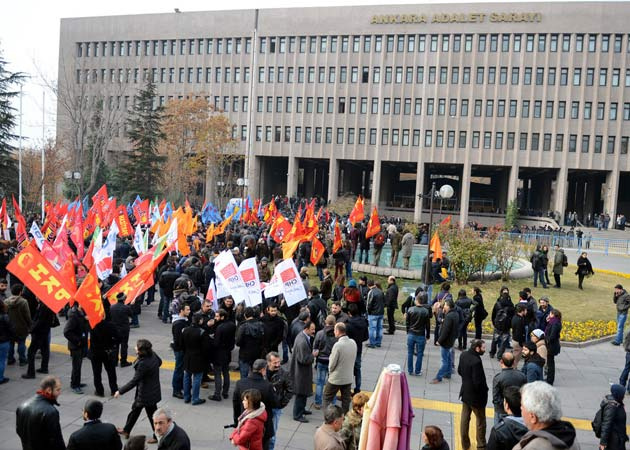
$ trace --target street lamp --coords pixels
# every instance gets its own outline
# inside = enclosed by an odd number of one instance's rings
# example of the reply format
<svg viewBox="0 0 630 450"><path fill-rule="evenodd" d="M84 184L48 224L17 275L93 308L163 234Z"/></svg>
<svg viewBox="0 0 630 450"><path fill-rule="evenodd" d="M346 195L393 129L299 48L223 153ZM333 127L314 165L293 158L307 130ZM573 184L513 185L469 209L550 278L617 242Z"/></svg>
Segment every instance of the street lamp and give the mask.
<svg viewBox="0 0 630 450"><path fill-rule="evenodd" d="M225 190L221 188L224 188L226 184L224 181L218 181L216 182L218 193L217 197L218 201L218 204L219 210L222 210L222 202L221 200Z"/></svg>
<svg viewBox="0 0 630 450"><path fill-rule="evenodd" d="M81 196L79 181L81 178L81 173L77 171L65 171L64 174L64 178L68 179L71 186L74 184L77 189L79 197Z"/></svg>
<svg viewBox="0 0 630 450"><path fill-rule="evenodd" d="M242 199L241 207L241 211L244 207L245 201L244 191L245 193L245 187L248 186L248 179L246 178L238 178L237 181L237 185L241 187L242 192L241 193L241 201Z"/></svg>
<svg viewBox="0 0 630 450"><path fill-rule="evenodd" d="M433 182L430 192L426 195L421 193L417 195L420 200L427 198L430 200L429 216L429 225L428 236L429 242L427 245L427 253L425 269L424 280L425 287L429 285L430 261L429 257L430 245L430 241L433 223L433 198L448 199L454 195L454 189L448 184L442 185L438 192L436 189L436 182Z"/></svg>

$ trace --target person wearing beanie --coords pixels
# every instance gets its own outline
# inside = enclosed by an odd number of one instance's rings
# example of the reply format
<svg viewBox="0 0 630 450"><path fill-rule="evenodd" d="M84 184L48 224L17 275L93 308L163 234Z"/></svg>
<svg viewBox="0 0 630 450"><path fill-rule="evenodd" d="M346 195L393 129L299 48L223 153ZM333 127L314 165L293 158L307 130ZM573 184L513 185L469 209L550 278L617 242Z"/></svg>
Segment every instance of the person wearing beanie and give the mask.
<svg viewBox="0 0 630 450"><path fill-rule="evenodd" d="M625 393L625 387L619 384L613 384L610 389L610 394L606 394L600 405L602 412L602 416L599 440L600 449L604 448L607 450L623 450L628 439L626 432L626 414L623 402Z"/></svg>
<svg viewBox="0 0 630 450"><path fill-rule="evenodd" d="M524 360L524 365L521 371L526 375L528 383L535 381L543 381L543 366L545 365L545 361L537 352L537 345L533 342L528 342L523 347L522 352Z"/></svg>
<svg viewBox="0 0 630 450"><path fill-rule="evenodd" d="M547 359L547 348L545 340L545 335L543 330L539 329L534 329L530 334L530 341L536 344L537 348L537 352L545 361L545 366Z"/></svg>

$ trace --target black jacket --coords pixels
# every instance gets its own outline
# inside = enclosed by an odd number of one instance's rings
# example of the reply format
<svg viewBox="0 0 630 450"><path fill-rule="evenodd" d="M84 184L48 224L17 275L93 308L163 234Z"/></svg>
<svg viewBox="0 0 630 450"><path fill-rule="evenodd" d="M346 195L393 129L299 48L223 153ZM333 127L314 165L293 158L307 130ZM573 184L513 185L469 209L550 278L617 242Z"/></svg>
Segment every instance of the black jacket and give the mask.
<svg viewBox="0 0 630 450"><path fill-rule="evenodd" d="M292 383L290 373L281 366L278 371L272 372L267 367L266 376L268 381L270 381L273 386L278 402L280 408L286 407L290 401L293 395Z"/></svg>
<svg viewBox="0 0 630 450"><path fill-rule="evenodd" d="M163 290L166 297L172 300L173 296L173 292L175 280L179 278L180 274L173 269L166 268L161 274L159 278L159 287Z"/></svg>
<svg viewBox="0 0 630 450"><path fill-rule="evenodd" d="M161 399L161 392L159 374L159 368L163 362L154 352L150 355L140 357L133 363L135 371L134 376L129 382L119 389L121 395L136 387L135 402L143 406L156 405Z"/></svg>
<svg viewBox="0 0 630 450"><path fill-rule="evenodd" d="M349 338L355 341L357 348L357 356L360 356L362 353L362 343L369 339L369 330L368 323L366 318L362 316L353 316L348 319L346 326L346 333Z"/></svg>
<svg viewBox="0 0 630 450"><path fill-rule="evenodd" d="M182 349L184 352L183 364L184 370L190 373L200 373L207 369L207 361L205 355L207 352L207 346L208 338L205 330L197 325L193 325L185 328L182 333L181 340Z"/></svg>
<svg viewBox="0 0 630 450"><path fill-rule="evenodd" d="M8 314L4 313L5 314L0 314L0 343L8 342L15 339L15 329L9 318Z"/></svg>
<svg viewBox="0 0 630 450"><path fill-rule="evenodd" d="M239 380L236 384L233 394L233 413L234 423L238 424L238 418L243 411L241 397L242 393L249 389L257 389L261 392L262 401L265 405L265 409L267 412L267 419L265 423L265 431L263 440L271 438L274 434L272 409L280 407L280 403L272 384L268 381L264 379L260 373L250 373L249 377Z"/></svg>
<svg viewBox="0 0 630 450"><path fill-rule="evenodd" d="M425 335L428 340L430 337L430 321L432 314L431 308L427 305L422 305L418 306L414 305L406 310L406 328L408 333L420 336Z"/></svg>
<svg viewBox="0 0 630 450"><path fill-rule="evenodd" d="M83 312L74 307L69 312L67 321L64 327L64 336L68 341L68 348L70 351L81 350L87 350L87 345L88 323Z"/></svg>
<svg viewBox="0 0 630 450"><path fill-rule="evenodd" d="M51 329L52 325L56 318L56 316L51 309L47 307L44 303L40 302L36 310L31 330L32 335L44 336L48 336Z"/></svg>
<svg viewBox="0 0 630 450"><path fill-rule="evenodd" d="M445 348L452 348L459 334L459 316L457 312L453 309L448 312L444 317L443 323L440 328L440 332L438 340L439 345Z"/></svg>
<svg viewBox="0 0 630 450"><path fill-rule="evenodd" d="M173 430L164 437L160 441L157 448L159 450L190 450L191 448L189 437L185 431L174 422L174 426Z"/></svg>
<svg viewBox="0 0 630 450"><path fill-rule="evenodd" d="M226 318L218 323L215 328L213 345L214 343L215 350L212 356L214 356L213 363L217 364L221 366L229 364L231 359L231 352L235 345L236 324L232 321Z"/></svg>
<svg viewBox="0 0 630 450"><path fill-rule="evenodd" d="M264 347L266 354L270 351L278 351L278 347L287 333L287 323L282 317L277 315L273 317L266 315L261 319L264 326L264 338L265 342Z"/></svg>
<svg viewBox="0 0 630 450"><path fill-rule="evenodd" d="M473 348L471 348L461 353L458 368L458 373L462 378L462 382L459 395L463 403L475 407L481 407L485 408L488 396L488 388L480 354Z"/></svg>
<svg viewBox="0 0 630 450"><path fill-rule="evenodd" d="M90 333L90 353L98 358L106 358L108 351L114 349L120 341L120 337L117 328L112 324L111 320L107 319L98 323Z"/></svg>
<svg viewBox="0 0 630 450"><path fill-rule="evenodd" d="M368 315L384 315L385 297L382 290L377 287L374 287L368 291L367 298L367 311Z"/></svg>
<svg viewBox="0 0 630 450"><path fill-rule="evenodd" d="M511 320L514 315L515 311L514 306L509 296L500 296L497 300L493 308L491 317L493 326L498 330L505 333L509 332L509 328L511 324ZM501 309L505 309L507 314L507 319L505 322L505 326L501 326L496 322L497 314Z"/></svg>
<svg viewBox="0 0 630 450"><path fill-rule="evenodd" d="M390 308L398 309L398 301L397 303L399 289L397 285L395 283L388 285L385 294L385 307Z"/></svg>
<svg viewBox="0 0 630 450"><path fill-rule="evenodd" d="M131 308L129 305L125 305L124 302L118 302L110 306L110 314L112 322L117 328L120 334L129 333L130 327L130 320L133 316Z"/></svg>
<svg viewBox="0 0 630 450"><path fill-rule="evenodd" d="M37 394L18 407L16 413L16 430L21 439L23 450L64 450L66 449L61 430L59 419L59 411L55 408L56 402L49 400L40 394Z"/></svg>
<svg viewBox="0 0 630 450"><path fill-rule="evenodd" d="M601 402L600 408L604 408L602 418L600 444L605 446L607 450L624 450L628 437L626 433L626 414L624 406L617 402L609 393Z"/></svg>
<svg viewBox="0 0 630 450"><path fill-rule="evenodd" d="M122 450L122 443L115 426L109 423L103 423L99 420L84 423L83 427L71 434L68 443L67 450Z"/></svg>
<svg viewBox="0 0 630 450"><path fill-rule="evenodd" d="M512 318L511 323L512 335L512 339L517 342L518 342L520 346L524 345L526 338L525 321L525 317L522 317L516 314Z"/></svg>
<svg viewBox="0 0 630 450"><path fill-rule="evenodd" d="M182 342L182 333L185 328L189 326L189 323L187 319L179 316L174 316L172 324L172 349L175 351L183 351Z"/></svg>
<svg viewBox="0 0 630 450"><path fill-rule="evenodd" d="M493 389L492 394L493 400L493 404L499 413L505 414L505 411L503 407L504 392L507 387L512 386L520 388L522 386L526 383L526 376L519 370L512 368L504 368L493 377Z"/></svg>
<svg viewBox="0 0 630 450"><path fill-rule="evenodd" d="M239 360L247 362L251 364L257 359L262 357L264 340L264 327L262 323L254 318L243 322L237 327L235 341L239 348Z"/></svg>
<svg viewBox="0 0 630 450"><path fill-rule="evenodd" d="M511 450L520 440L528 430L520 417L519 418L512 416L503 416L497 425L492 428L487 444L486 450Z"/></svg>

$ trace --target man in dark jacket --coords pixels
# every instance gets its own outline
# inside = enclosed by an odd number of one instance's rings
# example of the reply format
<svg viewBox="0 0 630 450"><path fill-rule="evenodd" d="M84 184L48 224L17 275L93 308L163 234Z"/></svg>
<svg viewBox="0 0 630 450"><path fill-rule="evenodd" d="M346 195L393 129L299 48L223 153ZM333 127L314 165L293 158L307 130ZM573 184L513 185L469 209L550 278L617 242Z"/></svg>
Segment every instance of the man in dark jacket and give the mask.
<svg viewBox="0 0 630 450"><path fill-rule="evenodd" d="M77 394L83 394L82 387L85 385L81 383L81 373L82 361L87 352L88 332L88 323L82 308L77 302L75 305L69 310L68 319L64 327L64 336L68 341L68 347L72 361L72 366L70 387L73 392Z"/></svg>
<svg viewBox="0 0 630 450"><path fill-rule="evenodd" d="M273 415L272 412L274 408L278 408L280 403L273 386L271 382L266 379L266 369L267 363L265 359L256 359L252 365L252 370L248 377L240 379L236 384L233 394L233 412L234 424L238 424L238 419L243 411L242 400L242 393L250 389L256 389L259 391L267 413L267 419L265 423L265 429L263 437L263 448L268 448L269 441L274 435Z"/></svg>
<svg viewBox="0 0 630 450"><path fill-rule="evenodd" d="M247 378L248 374L251 369L253 362L261 356L263 352L264 336L264 326L260 321L254 318L255 313L253 307L246 307L244 311L244 321L240 323L236 331L236 335L235 339L236 343L239 347L239 367L241 379Z"/></svg>
<svg viewBox="0 0 630 450"><path fill-rule="evenodd" d="M527 309L524 303L518 303L515 308L515 313L511 321L511 344L513 349L514 361L514 366L517 368L526 339L526 319Z"/></svg>
<svg viewBox="0 0 630 450"><path fill-rule="evenodd" d="M190 450L191 448L189 437L186 432L173 421L172 413L166 409L160 408L153 415L152 421L158 441L158 450Z"/></svg>
<svg viewBox="0 0 630 450"><path fill-rule="evenodd" d="M231 353L235 343L236 325L233 321L229 319L229 313L223 309L219 309L216 314L216 318L213 343L214 347L213 357L213 363L215 382L215 390L213 395L207 398L215 401L221 401L221 398L227 399L230 385L229 366L231 359Z"/></svg>
<svg viewBox="0 0 630 450"><path fill-rule="evenodd" d="M18 407L16 413L16 430L21 440L23 449L32 450L44 449L49 450L65 450L66 448L63 438L59 418L59 413L54 405L58 405L57 399L61 392L61 382L59 378L52 376L47 376L42 380L38 393Z"/></svg>
<svg viewBox="0 0 630 450"><path fill-rule="evenodd" d="M444 310L444 320L440 328L440 334L438 339L438 343L441 348L441 366L435 378L429 383L432 384L440 383L444 377L450 380L453 364L453 347L459 332L459 315L455 310L455 306L452 297L444 301L443 312Z"/></svg>
<svg viewBox="0 0 630 450"><path fill-rule="evenodd" d="M430 321L432 314L431 308L427 304L427 296L424 291L420 291L416 296L414 301L414 305L406 310L405 316L407 333L407 368L409 375L421 376L422 372L422 366L423 358L426 342L430 337ZM415 370L413 362L414 352L417 356Z"/></svg>
<svg viewBox="0 0 630 450"><path fill-rule="evenodd" d="M460 430L463 448L468 450L471 446L469 434L469 428L471 413L475 413L477 428L476 432L477 444L477 449L483 449L486 445L486 423L485 408L488 396L488 388L482 362L481 357L485 352L485 341L476 339L471 342L470 348L461 354L458 368L458 372L462 379L462 382L459 395L462 401L461 426Z"/></svg>
<svg viewBox="0 0 630 450"><path fill-rule="evenodd" d="M346 333L349 338L355 341L357 348L357 352L354 367L355 387L354 394L359 393L361 389L361 370L362 348L362 344L369 339L368 323L365 317L360 315L359 310L359 305L350 303L348 306L348 320L346 323Z"/></svg>
<svg viewBox="0 0 630 450"><path fill-rule="evenodd" d="M119 342L119 336L116 327L112 324L108 310L104 303L107 312L104 319L93 328L90 334L90 342L89 357L91 364L94 379L95 395L102 397L104 396L104 387L102 381L102 370L104 367L107 374L110 390L112 397L118 389L115 358L117 346ZM106 299L102 302L108 302Z"/></svg>
<svg viewBox="0 0 630 450"><path fill-rule="evenodd" d="M515 364L514 355L510 352L504 352L500 360L501 371L494 376L493 381L493 389L492 393L494 409L495 413L494 418L494 424L497 425L502 415L506 413L503 406L506 389L511 386L519 388L526 383L526 377L522 372L515 369Z"/></svg>
<svg viewBox="0 0 630 450"><path fill-rule="evenodd" d="M331 297L332 293L333 283L332 276L329 269L327 268L323 270L324 277L320 285L321 295L324 301L328 301Z"/></svg>
<svg viewBox="0 0 630 450"><path fill-rule="evenodd" d="M49 338L51 327L54 322L59 323L54 313L42 302L38 300L38 305L31 330L31 341L28 349L27 358L28 364L27 373L21 376L25 379L31 379L35 378L35 356L38 350L41 350L41 356L42 356L40 369L37 370L38 373L48 374L48 367L50 352L50 347Z"/></svg>
<svg viewBox="0 0 630 450"><path fill-rule="evenodd" d="M317 332L323 328L323 323L325 319L328 314L327 303L319 294L319 289L315 286L311 286L308 290L309 299L307 305L309 309L311 321L315 323Z"/></svg>
<svg viewBox="0 0 630 450"><path fill-rule="evenodd" d="M281 365L281 359L278 353L271 351L266 356L267 363L265 377L267 381L271 382L278 402L278 406L272 409L272 414L274 434L269 443L269 450L273 450L275 446L275 439L280 418L282 414L282 409L286 407L290 401L293 395L292 385L290 375Z"/></svg>
<svg viewBox="0 0 630 450"><path fill-rule="evenodd" d="M619 384L613 384L610 389L611 394L605 396L600 405L600 409L602 409L602 418L599 445L607 450L625 450L628 439L626 431L626 414L623 402L625 394L625 390L623 386Z"/></svg>
<svg viewBox="0 0 630 450"><path fill-rule="evenodd" d="M190 313L190 306L185 303L178 303L178 314L173 316L172 321L172 342L171 346L173 350L175 358L175 366L172 377L172 385L173 391L172 396L176 398L183 399L184 369L184 352L182 342L182 334L184 329L189 326L188 317Z"/></svg>
<svg viewBox="0 0 630 450"><path fill-rule="evenodd" d="M369 341L368 348L373 348L381 346L383 331L383 321L385 301L385 297L383 291L375 284L373 280L369 280L367 286L368 284L369 291L367 295L367 309L369 328Z"/></svg>
<svg viewBox="0 0 630 450"><path fill-rule="evenodd" d="M199 394L202 376L207 366L207 361L205 355L208 345L208 337L206 331L201 327L205 319L203 314L198 312L193 317L192 326L183 329L181 339L181 344L184 355L183 363L184 365L184 382L183 391L185 403L191 403L191 390L192 392L192 406L203 404L207 400L199 398Z"/></svg>
<svg viewBox="0 0 630 450"><path fill-rule="evenodd" d="M27 300L22 296L24 289L23 285L19 284L13 284L11 291L12 295L5 300L4 302L8 309L8 315L15 331L15 335L10 344L8 359L8 365L14 364L15 360L14 351L15 345L17 342L19 362L20 366L27 365L26 348L25 341L30 329L32 325L32 320Z"/></svg>
<svg viewBox="0 0 630 450"><path fill-rule="evenodd" d="M116 298L117 302L110 307L110 312L112 323L117 327L119 338L119 344L117 348L116 363L118 363L118 356L120 356L120 364L121 368L127 367L131 365L131 363L127 361L128 353L128 344L130 329L130 320L134 317L130 306L125 304L126 296L124 293L119 293Z"/></svg>
<svg viewBox="0 0 630 450"><path fill-rule="evenodd" d="M492 311L491 318L494 330L493 335L493 339L489 354L491 358L495 357L500 358L509 343L510 336L509 332L512 318L515 310L507 287L502 287L500 296L497 300Z"/></svg>
<svg viewBox="0 0 630 450"><path fill-rule="evenodd" d="M276 304L271 304L266 308L266 312L262 319L265 331L264 336L265 343L264 348L264 353L266 354L272 351L277 352L279 345L287 334L287 324L285 319L278 314L278 309Z"/></svg>
<svg viewBox="0 0 630 450"><path fill-rule="evenodd" d="M539 306L535 313L536 317L536 324L535 328L545 330L547 323L547 318L549 314L553 309L552 305L551 305L548 297L542 295L538 301Z"/></svg>
<svg viewBox="0 0 630 450"><path fill-rule="evenodd" d="M109 423L104 423L100 420L103 410L103 403L97 400L88 400L83 409L83 417L84 423L83 427L72 434L69 439L67 449L70 450L122 450L122 443L115 426Z"/></svg>
<svg viewBox="0 0 630 450"><path fill-rule="evenodd" d="M521 372L526 376L526 380L528 383L536 381L543 381L543 368L545 364L545 360L537 352L537 348L536 343L530 342L524 345L523 352L524 364Z"/></svg>
<svg viewBox="0 0 630 450"><path fill-rule="evenodd" d="M304 423L309 421L303 416L311 413L305 409L307 398L312 395L313 375L313 361L317 354L313 349L312 343L315 332L315 326L312 322L308 322L304 327L303 331L296 336L292 351L290 362L290 372L295 397L293 411L293 420Z"/></svg>
<svg viewBox="0 0 630 450"><path fill-rule="evenodd" d="M171 315L169 310L174 297L173 296L173 292L175 281L179 277L179 273L176 270L176 266L175 261L169 258L165 269L161 273L159 277L159 287L161 296L159 310L159 315L164 323L168 323L168 319Z"/></svg>
<svg viewBox="0 0 630 450"><path fill-rule="evenodd" d="M630 295L624 290L622 285L617 284L614 289L613 301L616 306L617 318L617 331L616 338L611 343L618 346L622 343L624 328L630 306Z"/></svg>
<svg viewBox="0 0 630 450"><path fill-rule="evenodd" d="M388 330L386 334L393 335L395 331L395 325L394 314L396 309L398 309L398 294L399 290L394 276L388 276L388 285L385 294L385 306L387 310Z"/></svg>
<svg viewBox="0 0 630 450"><path fill-rule="evenodd" d="M511 450L520 440L528 430L521 416L521 400L520 389L515 386L507 386L503 393L504 396L502 408L505 412L497 423L493 426L487 443L486 450Z"/></svg>

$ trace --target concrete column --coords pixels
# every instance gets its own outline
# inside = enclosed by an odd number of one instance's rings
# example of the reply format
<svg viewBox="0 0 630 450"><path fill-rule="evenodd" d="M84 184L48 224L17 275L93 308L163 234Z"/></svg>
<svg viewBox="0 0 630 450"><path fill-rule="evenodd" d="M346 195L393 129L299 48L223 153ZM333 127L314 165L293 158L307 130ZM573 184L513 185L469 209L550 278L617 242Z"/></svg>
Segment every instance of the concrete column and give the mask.
<svg viewBox="0 0 630 450"><path fill-rule="evenodd" d="M599 177L589 176L587 183L587 186L585 194L585 200L584 202L585 208L583 212L583 217L580 217L580 221L584 218L590 213L593 215L596 211L595 210L595 199L597 193L601 192L601 184L599 181Z"/></svg>
<svg viewBox="0 0 630 450"><path fill-rule="evenodd" d="M290 156L288 159L287 184L287 196L292 197L297 196L298 176L298 158Z"/></svg>
<svg viewBox="0 0 630 450"><path fill-rule="evenodd" d="M568 169L566 165L562 165L558 173L557 177L555 197L553 202L554 210L560 213L561 219L561 223L564 223L564 218L566 210L567 200L568 176Z"/></svg>
<svg viewBox="0 0 630 450"><path fill-rule="evenodd" d="M510 169L508 180L507 193L507 199L506 208L508 203L517 199L518 185L519 180L518 176L519 170L518 166L514 165Z"/></svg>
<svg viewBox="0 0 630 450"><path fill-rule="evenodd" d="M460 181L461 185L460 208L460 227L464 228L468 220L468 216L470 197L470 188L471 166L470 164L464 164L463 170L462 177Z"/></svg>
<svg viewBox="0 0 630 450"><path fill-rule="evenodd" d="M606 173L606 185L604 203L604 209L610 216L610 222L609 227L614 229L616 222L617 208L619 192L619 182L620 174L619 169Z"/></svg>
<svg viewBox="0 0 630 450"><path fill-rule="evenodd" d="M248 180L248 185L247 190L252 199L260 198L262 194L261 189L261 180L263 179L261 175L261 157L252 156L249 160L248 167L248 172L246 176Z"/></svg>
<svg viewBox="0 0 630 450"><path fill-rule="evenodd" d="M338 196L339 170L339 166L338 161L335 157L331 155L329 162L328 185L328 201L333 202L337 200Z"/></svg>
<svg viewBox="0 0 630 450"><path fill-rule="evenodd" d="M217 179L216 174L217 168L212 162L209 157L206 164L205 177L205 199L212 202L216 204L217 200L216 190L217 186L216 185Z"/></svg>
<svg viewBox="0 0 630 450"><path fill-rule="evenodd" d="M378 158L374 161L373 172L373 180L371 192L371 206L379 206L380 195L381 177L381 162Z"/></svg>
<svg viewBox="0 0 630 450"><path fill-rule="evenodd" d="M422 199L418 197L420 194L424 194L423 183L424 185L424 163L420 161L417 164L416 185L415 192L414 215L414 222L418 223L422 222Z"/></svg>

